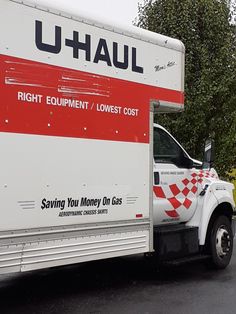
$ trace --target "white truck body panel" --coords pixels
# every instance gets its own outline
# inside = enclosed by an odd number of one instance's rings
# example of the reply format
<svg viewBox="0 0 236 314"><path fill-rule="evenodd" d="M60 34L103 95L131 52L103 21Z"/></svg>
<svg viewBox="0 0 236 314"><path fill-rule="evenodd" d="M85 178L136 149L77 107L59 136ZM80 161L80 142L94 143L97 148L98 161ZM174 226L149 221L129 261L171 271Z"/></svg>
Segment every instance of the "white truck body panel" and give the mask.
<svg viewBox="0 0 236 314"><path fill-rule="evenodd" d="M47 241L32 241L28 243L22 243L11 245L1 246L0 251L0 273L26 271L48 267L57 266L95 260L145 252L149 246L149 231L141 229L133 232L113 232L109 234L101 234L101 232L93 235L86 236L70 237L65 233L63 239L47 238Z"/></svg>
<svg viewBox="0 0 236 314"><path fill-rule="evenodd" d="M56 6L50 9L50 2L40 1L29 2L0 0L0 115L0 144L2 148L0 168L0 208L3 218L0 223L0 272L22 271L112 257L153 251L153 156L152 152L153 124L153 114L152 105L156 102L167 111L182 111L184 102L184 46L180 41L132 27L128 28L114 27L81 17L74 12L65 12Z"/></svg>
<svg viewBox="0 0 236 314"><path fill-rule="evenodd" d="M147 170L149 166L149 144L141 144L57 137L0 133L0 139L1 145L6 148L2 151L0 170L1 174L1 190L0 197L4 212L4 218L1 222L0 231L33 228L38 228L71 224L79 224L129 220L135 220L137 215L149 220L149 174ZM8 164L12 165L10 170Z"/></svg>

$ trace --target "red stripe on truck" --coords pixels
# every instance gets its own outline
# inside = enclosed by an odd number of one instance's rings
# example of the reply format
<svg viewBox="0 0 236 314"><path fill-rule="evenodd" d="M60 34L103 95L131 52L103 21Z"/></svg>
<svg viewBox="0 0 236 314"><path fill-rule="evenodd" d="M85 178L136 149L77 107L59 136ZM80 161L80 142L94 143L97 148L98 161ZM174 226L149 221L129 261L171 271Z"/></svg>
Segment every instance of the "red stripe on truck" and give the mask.
<svg viewBox="0 0 236 314"><path fill-rule="evenodd" d="M1 97L0 104L0 132L7 132L69 137L131 142L149 143L149 108L150 100L154 99L183 104L184 97L182 92L165 89L147 85L65 68L3 55L0 55L0 93Z"/></svg>

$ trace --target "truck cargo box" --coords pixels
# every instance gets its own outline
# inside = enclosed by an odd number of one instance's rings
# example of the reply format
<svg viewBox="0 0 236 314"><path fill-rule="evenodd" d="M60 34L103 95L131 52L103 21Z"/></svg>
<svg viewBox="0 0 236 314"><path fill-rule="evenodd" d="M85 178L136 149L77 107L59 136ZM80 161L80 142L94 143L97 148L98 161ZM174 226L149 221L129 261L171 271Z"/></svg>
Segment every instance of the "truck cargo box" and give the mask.
<svg viewBox="0 0 236 314"><path fill-rule="evenodd" d="M132 27L128 29L100 23L79 16L78 12L63 11L58 7L51 8L39 1L35 2L0 0L0 143L1 147L0 166L0 246L0 255L6 257L0 264L0 268L8 271L25 270L107 257L151 251L153 246L152 223L152 164L152 114L150 110L153 104L158 105L160 112L183 110L184 46L180 41Z"/></svg>

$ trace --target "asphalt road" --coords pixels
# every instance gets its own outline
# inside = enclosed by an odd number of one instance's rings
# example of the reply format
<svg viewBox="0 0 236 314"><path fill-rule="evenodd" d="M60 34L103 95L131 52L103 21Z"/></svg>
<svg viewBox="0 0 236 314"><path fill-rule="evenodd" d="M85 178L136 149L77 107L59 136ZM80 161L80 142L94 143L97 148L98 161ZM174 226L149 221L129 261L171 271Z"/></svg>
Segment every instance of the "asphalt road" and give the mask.
<svg viewBox="0 0 236 314"><path fill-rule="evenodd" d="M44 314L48 313L63 314L87 313L91 314L110 313L148 313L203 314L207 313L216 314L231 314L236 313L236 242L234 243L235 252L230 265L225 271L213 271L206 268L204 264L200 263L168 268L159 271L141 256L136 256L82 264L74 266L44 270L22 274L0 275L0 314L10 313L19 314Z"/></svg>

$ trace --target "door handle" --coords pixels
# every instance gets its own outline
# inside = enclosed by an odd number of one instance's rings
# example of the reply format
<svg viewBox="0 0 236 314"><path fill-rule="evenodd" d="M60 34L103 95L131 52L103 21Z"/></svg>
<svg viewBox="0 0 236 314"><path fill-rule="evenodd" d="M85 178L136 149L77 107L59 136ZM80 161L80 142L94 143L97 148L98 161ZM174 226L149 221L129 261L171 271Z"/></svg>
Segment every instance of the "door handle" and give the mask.
<svg viewBox="0 0 236 314"><path fill-rule="evenodd" d="M159 185L160 183L160 177L159 172L154 172L154 185Z"/></svg>

